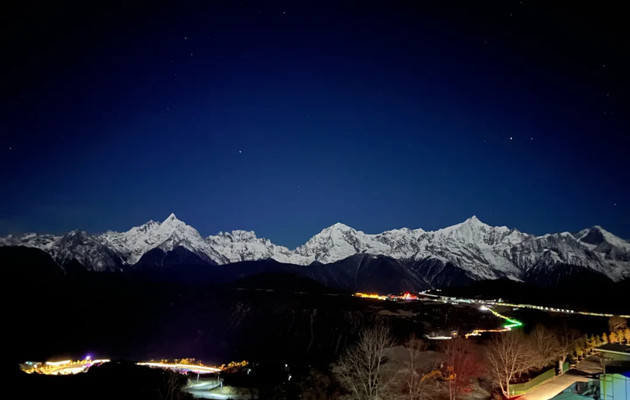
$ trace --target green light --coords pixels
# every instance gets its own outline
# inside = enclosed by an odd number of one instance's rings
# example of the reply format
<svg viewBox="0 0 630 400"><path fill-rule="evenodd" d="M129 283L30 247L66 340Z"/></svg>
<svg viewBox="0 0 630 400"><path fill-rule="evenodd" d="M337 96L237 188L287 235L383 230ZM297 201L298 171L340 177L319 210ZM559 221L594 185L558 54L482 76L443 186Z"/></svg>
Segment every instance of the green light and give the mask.
<svg viewBox="0 0 630 400"><path fill-rule="evenodd" d="M489 309L492 313L498 317L505 319L508 323L504 325L503 326L504 329L510 329L523 326L523 323L517 320L509 318L499 313L492 309Z"/></svg>

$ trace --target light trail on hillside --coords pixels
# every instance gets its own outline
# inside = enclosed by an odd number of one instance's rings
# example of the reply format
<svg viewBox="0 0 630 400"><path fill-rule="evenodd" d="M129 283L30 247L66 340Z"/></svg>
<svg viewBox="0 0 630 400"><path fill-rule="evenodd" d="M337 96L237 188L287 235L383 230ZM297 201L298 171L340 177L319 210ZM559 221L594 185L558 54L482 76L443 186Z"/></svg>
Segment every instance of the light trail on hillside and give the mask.
<svg viewBox="0 0 630 400"><path fill-rule="evenodd" d="M87 372L90 367L110 362L110 359L98 359L94 360L88 355L84 360L67 360L43 362L38 362L28 361L20 365L20 369L24 372L29 374L58 375L67 375ZM166 360L137 362L136 365L154 368L168 369L183 374L190 372L200 375L205 374L213 374L234 368L243 367L248 365L248 361L232 362L218 366L211 366L192 359L179 359L170 361Z"/></svg>
<svg viewBox="0 0 630 400"><path fill-rule="evenodd" d="M476 329L469 333L465 334L465 338L472 336L478 336L484 333L497 333L510 331L514 328L517 328L523 326L523 323L513 318L511 318L501 314L495 310L486 306L481 306L479 310L485 311L485 310L489 311L499 318L505 319L508 323L504 324L502 328L496 329Z"/></svg>
<svg viewBox="0 0 630 400"><path fill-rule="evenodd" d="M95 365L100 365L109 362L109 359L92 359L88 356L82 360L66 360L47 362L26 362L20 365L20 369L24 372L28 374L60 375L68 375L86 372L89 368Z"/></svg>
<svg viewBox="0 0 630 400"><path fill-rule="evenodd" d="M221 372L223 368L217 367L213 367L200 364L173 363L165 362L138 362L137 365L150 367L153 368L157 368L174 370L177 372L183 373L192 372L198 374L209 374Z"/></svg>
<svg viewBox="0 0 630 400"><path fill-rule="evenodd" d="M464 337L467 338L471 336L478 336L484 333L495 333L506 332L518 327L524 326L522 322L516 319L504 315L486 305L481 305L478 310L485 311L489 311L497 317L508 321L501 328L493 329L475 329L471 332L465 334ZM421 301L423 295L427 296L426 292L418 295L407 292L405 292L399 295L382 295L375 293L364 293L358 292L353 294L353 296L368 299L398 301ZM462 303L469 304L473 302L473 301L467 299L447 298L442 296L428 295L428 297L436 297L440 299L440 301L448 303ZM433 339L450 339L455 336L437 336Z"/></svg>

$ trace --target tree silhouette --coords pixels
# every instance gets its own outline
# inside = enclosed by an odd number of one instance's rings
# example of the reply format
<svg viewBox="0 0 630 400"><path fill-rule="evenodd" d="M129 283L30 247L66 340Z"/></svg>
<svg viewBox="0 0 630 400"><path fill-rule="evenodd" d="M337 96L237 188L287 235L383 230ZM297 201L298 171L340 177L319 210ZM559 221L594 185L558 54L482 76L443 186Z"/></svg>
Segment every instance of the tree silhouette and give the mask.
<svg viewBox="0 0 630 400"><path fill-rule="evenodd" d="M583 340L581 334L578 330L570 328L564 323L556 333L558 344L558 373L563 375L563 366L568 356L573 352L576 347L581 345Z"/></svg>
<svg viewBox="0 0 630 400"><path fill-rule="evenodd" d="M513 331L507 333L494 336L488 347L486 355L486 360L489 374L496 386L498 386L505 397L509 397L510 385L523 374L534 368L538 365L540 359L531 343L521 331Z"/></svg>
<svg viewBox="0 0 630 400"><path fill-rule="evenodd" d="M452 387L455 397L470 385L472 379L481 376L483 372L483 365L478 354L471 341L462 338L458 338L449 341L445 350L445 362L452 372L452 377L451 381Z"/></svg>
<svg viewBox="0 0 630 400"><path fill-rule="evenodd" d="M556 334L544 326L539 324L531 331L529 338L536 351L536 368L541 369L557 361L560 356L561 351L562 351L560 342Z"/></svg>
<svg viewBox="0 0 630 400"><path fill-rule="evenodd" d="M380 324L362 331L357 343L344 352L333 368L333 372L342 387L348 391L347 399L368 400L374 400L381 399L383 393L391 378L386 375L382 367L386 360L386 350L393 346L393 340L387 327Z"/></svg>
<svg viewBox="0 0 630 400"><path fill-rule="evenodd" d="M407 351L407 358L402 365L394 365L394 370L395 378L389 387L386 394L387 398L405 400L424 400L434 398L440 395L443 391L438 378L442 375L438 368L438 365L428 366L422 362L422 353L426 347L425 343L414 336L411 336L404 345Z"/></svg>

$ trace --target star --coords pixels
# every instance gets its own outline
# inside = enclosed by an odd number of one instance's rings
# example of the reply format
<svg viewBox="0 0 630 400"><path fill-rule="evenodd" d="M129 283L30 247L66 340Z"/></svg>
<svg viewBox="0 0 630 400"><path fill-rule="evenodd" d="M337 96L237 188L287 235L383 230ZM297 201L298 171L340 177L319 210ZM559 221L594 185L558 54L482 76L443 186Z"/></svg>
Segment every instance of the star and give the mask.
<svg viewBox="0 0 630 400"><path fill-rule="evenodd" d="M513 140L513 137L511 136L510 135L509 140Z"/></svg>
<svg viewBox="0 0 630 400"><path fill-rule="evenodd" d="M238 150L238 153L241 154L242 154L242 150Z"/></svg>

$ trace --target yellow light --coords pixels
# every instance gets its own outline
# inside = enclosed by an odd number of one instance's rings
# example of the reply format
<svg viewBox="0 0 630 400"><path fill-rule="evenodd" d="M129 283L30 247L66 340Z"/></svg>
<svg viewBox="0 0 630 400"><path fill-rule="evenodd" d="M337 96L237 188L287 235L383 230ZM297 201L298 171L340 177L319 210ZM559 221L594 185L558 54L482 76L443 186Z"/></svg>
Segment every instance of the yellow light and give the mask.
<svg viewBox="0 0 630 400"><path fill-rule="evenodd" d="M373 294L365 293L358 292L354 294L354 296L364 298L368 298L382 300L386 300L387 298L387 296L385 296L377 294L371 293Z"/></svg>

